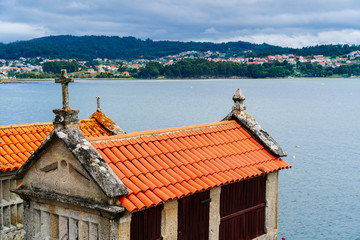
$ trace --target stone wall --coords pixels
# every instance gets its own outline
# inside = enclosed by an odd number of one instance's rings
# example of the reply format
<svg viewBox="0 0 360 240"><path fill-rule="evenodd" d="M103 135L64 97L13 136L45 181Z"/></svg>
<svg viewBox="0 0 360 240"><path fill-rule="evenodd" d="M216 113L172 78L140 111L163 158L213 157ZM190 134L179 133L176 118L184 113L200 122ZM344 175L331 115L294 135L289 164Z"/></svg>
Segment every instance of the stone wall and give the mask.
<svg viewBox="0 0 360 240"><path fill-rule="evenodd" d="M267 175L266 184L266 195L265 218L265 234L254 239L257 240L277 240L278 238L278 196L279 190L278 186L279 182L279 172L277 171Z"/></svg>
<svg viewBox="0 0 360 240"><path fill-rule="evenodd" d="M258 237L253 239L254 240L278 240L278 233L277 229L275 230L274 230L271 232L269 232Z"/></svg>
<svg viewBox="0 0 360 240"><path fill-rule="evenodd" d="M132 217L131 213L127 212L126 211L125 215L120 218L119 223L119 240L129 240L130 238L131 219Z"/></svg>
<svg viewBox="0 0 360 240"><path fill-rule="evenodd" d="M67 206L63 204L40 202L33 200L29 203L25 202L24 206L26 215L23 217L28 218L25 224L24 228L27 234L28 239L47 239L51 240L60 239L90 239L88 240L97 239L117 239L119 235L118 226L118 220L112 220L101 216L101 213L96 211L88 211L82 208L74 208L74 206Z"/></svg>
<svg viewBox="0 0 360 240"><path fill-rule="evenodd" d="M23 205L22 200L19 196L15 194L10 192L10 189L16 188L22 181L20 180L11 180L12 172L5 173L1 172L0 175L0 237L1 240L16 239L23 239Z"/></svg>
<svg viewBox="0 0 360 240"><path fill-rule="evenodd" d="M218 240L219 238L220 215L220 199L221 187L217 187L210 190L210 197L211 199L209 211L209 239L214 240Z"/></svg>
<svg viewBox="0 0 360 240"><path fill-rule="evenodd" d="M170 240L177 239L178 231L178 201L177 199L166 202L164 205L161 216L161 234L163 238L163 240Z"/></svg>
<svg viewBox="0 0 360 240"><path fill-rule="evenodd" d="M278 195L279 191L278 186L278 182L279 172L277 171L278 172L274 172L267 175L266 186L266 197L265 218L265 232L268 233L278 229Z"/></svg>
<svg viewBox="0 0 360 240"><path fill-rule="evenodd" d="M55 192L66 195L92 199L98 202L106 202L108 198L105 195L89 175L83 168L79 162L60 139L55 139L48 148L42 155L41 160L34 162L31 170L24 177L23 181L26 186L31 189L39 188L45 191Z"/></svg>
<svg viewBox="0 0 360 240"><path fill-rule="evenodd" d="M19 228L12 228L7 230L9 231L3 231L0 233L1 237L0 239L3 240L20 240L24 239L24 232L22 228L22 226L19 230Z"/></svg>

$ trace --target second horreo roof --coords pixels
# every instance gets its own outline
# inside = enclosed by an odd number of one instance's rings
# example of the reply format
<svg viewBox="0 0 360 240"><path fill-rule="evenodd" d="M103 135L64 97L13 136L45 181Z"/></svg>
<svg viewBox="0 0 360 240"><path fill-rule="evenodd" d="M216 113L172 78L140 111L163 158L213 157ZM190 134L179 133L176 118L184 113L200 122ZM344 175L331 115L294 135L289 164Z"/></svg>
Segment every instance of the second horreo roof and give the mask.
<svg viewBox="0 0 360 240"><path fill-rule="evenodd" d="M233 120L193 126L141 132L106 137L90 138L88 139L129 190L129 194L118 199L128 211L138 210L160 204L172 199L179 198L218 186L262 175L282 169L291 167L290 165L267 150L244 129L238 122Z"/></svg>

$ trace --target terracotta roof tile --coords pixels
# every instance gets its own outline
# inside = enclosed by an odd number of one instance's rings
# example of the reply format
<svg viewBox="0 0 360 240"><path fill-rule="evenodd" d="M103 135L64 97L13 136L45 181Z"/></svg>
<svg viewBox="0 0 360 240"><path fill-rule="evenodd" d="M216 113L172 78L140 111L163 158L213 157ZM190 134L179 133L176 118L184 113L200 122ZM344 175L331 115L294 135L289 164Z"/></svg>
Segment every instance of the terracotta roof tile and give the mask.
<svg viewBox="0 0 360 240"><path fill-rule="evenodd" d="M143 191L146 191L150 188L147 185L135 176L132 176L129 180L132 182Z"/></svg>
<svg viewBox="0 0 360 240"><path fill-rule="evenodd" d="M166 188L173 193L173 195L174 193L176 197L179 198L185 195L183 192L178 189L173 185L170 185Z"/></svg>
<svg viewBox="0 0 360 240"><path fill-rule="evenodd" d="M148 145L155 154L158 155L162 153L162 151L156 147L153 143L154 142L148 142Z"/></svg>
<svg viewBox="0 0 360 240"><path fill-rule="evenodd" d="M211 171L209 171L202 167L197 163L192 164L192 165L200 174L198 175L205 175L205 176L211 173L209 172Z"/></svg>
<svg viewBox="0 0 360 240"><path fill-rule="evenodd" d="M143 182L146 183L149 188L149 189L153 190L153 189L157 188L157 185L148 179L145 175L142 174L137 177Z"/></svg>
<svg viewBox="0 0 360 240"><path fill-rule="evenodd" d="M152 191L159 197L159 198L163 200L163 202L168 201L170 198L170 196L162 191L160 188L157 188ZM140 207L139 209L141 209Z"/></svg>
<svg viewBox="0 0 360 240"><path fill-rule="evenodd" d="M165 147L158 141L156 141L155 143L154 141L154 145L161 151L161 153L165 154L170 152L172 151L170 151Z"/></svg>
<svg viewBox="0 0 360 240"><path fill-rule="evenodd" d="M134 144L134 148L143 156L141 157L147 157L150 155L138 144Z"/></svg>
<svg viewBox="0 0 360 240"><path fill-rule="evenodd" d="M126 166L133 174L137 176L141 174L142 172L131 162L127 160L123 162L124 166L125 164Z"/></svg>
<svg viewBox="0 0 360 240"><path fill-rule="evenodd" d="M163 192L170 198L168 199L172 199L176 198L176 194L169 190L165 187L162 187L161 190Z"/></svg>
<svg viewBox="0 0 360 240"><path fill-rule="evenodd" d="M206 176L202 176L200 179L205 183L211 187L213 187L217 185L215 182L210 179L210 176L204 177Z"/></svg>
<svg viewBox="0 0 360 240"><path fill-rule="evenodd" d="M188 182L184 181L179 184L188 190L188 191L192 193L195 193L199 190L189 184Z"/></svg>
<svg viewBox="0 0 360 240"><path fill-rule="evenodd" d="M227 179L219 175L219 173L222 173L220 172L218 173L214 173L212 176L220 182L220 184L224 183L228 183Z"/></svg>
<svg viewBox="0 0 360 240"><path fill-rule="evenodd" d="M189 164L189 162L187 160L188 157L186 155L183 151L178 151L180 152L175 152L171 154L175 157L173 158L176 158L175 164L178 166ZM186 158L185 158L183 156L185 155Z"/></svg>
<svg viewBox="0 0 360 240"><path fill-rule="evenodd" d="M161 140L160 143L171 153L175 151L176 151L167 141L163 140Z"/></svg>
<svg viewBox="0 0 360 240"><path fill-rule="evenodd" d="M117 153L112 151L108 148L105 148L103 152L107 157L109 159L115 164L119 161L118 157L115 154Z"/></svg>
<svg viewBox="0 0 360 240"><path fill-rule="evenodd" d="M152 165L156 170L157 171L159 171L163 169L162 166L160 166L158 162L152 158L151 157L147 157L146 160L146 161Z"/></svg>
<svg viewBox="0 0 360 240"><path fill-rule="evenodd" d="M177 183L173 186L177 188L176 189L182 192L184 196L186 196L190 194L192 192L190 191L186 188L181 185L180 183Z"/></svg>
<svg viewBox="0 0 360 240"><path fill-rule="evenodd" d="M142 190L128 178L126 178L126 177L122 179L122 181L125 185L131 192L129 192L130 196L132 193L137 193L141 191Z"/></svg>
<svg viewBox="0 0 360 240"><path fill-rule="evenodd" d="M203 181L199 178L197 178L194 180L197 184L201 185L201 190L210 188L211 186Z"/></svg>
<svg viewBox="0 0 360 240"><path fill-rule="evenodd" d="M164 186L164 184L157 179L153 174L149 173L145 174L145 175L151 182L157 186L157 188L160 188Z"/></svg>
<svg viewBox="0 0 360 240"><path fill-rule="evenodd" d="M202 187L204 186L199 185L199 184L192 180L189 180L187 183L191 185L193 187L198 191L205 189Z"/></svg>
<svg viewBox="0 0 360 240"><path fill-rule="evenodd" d="M151 173L157 170L144 158L140 158L139 160L142 165Z"/></svg>
<svg viewBox="0 0 360 240"><path fill-rule="evenodd" d="M173 177L166 171L165 170L161 170L160 173L160 174L170 182L170 184L174 184L177 183L177 180Z"/></svg>
<svg viewBox="0 0 360 240"><path fill-rule="evenodd" d="M132 145L129 145L125 147L130 151L130 153L134 156L136 157L134 158L139 158L144 156L136 150ZM137 144L137 142L134 143Z"/></svg>
<svg viewBox="0 0 360 240"><path fill-rule="evenodd" d="M118 176L121 181L124 177L125 179L125 175L122 173L123 172L119 170L119 168L111 163L109 165L117 176Z"/></svg>
<svg viewBox="0 0 360 240"><path fill-rule="evenodd" d="M148 173L149 171L139 160L135 159L131 162L144 174Z"/></svg>
<svg viewBox="0 0 360 240"><path fill-rule="evenodd" d="M216 170L210 167L203 162L200 162L196 164L200 165L198 166L204 169L208 172L206 175L206 176L215 172Z"/></svg>
<svg viewBox="0 0 360 240"><path fill-rule="evenodd" d="M13 171L17 169L26 161L33 151L37 149L45 138L48 136L53 129L52 123L33 123L35 124L12 125L0 126L0 171ZM94 119L91 119L80 120L80 129L85 136L88 137L109 136L113 134L107 130L98 122Z"/></svg>
<svg viewBox="0 0 360 240"><path fill-rule="evenodd" d="M157 179L165 186L166 186L170 185L170 181L168 180L163 176L162 175L161 173L156 171L156 172L153 173L154 177L156 177L156 179Z"/></svg>
<svg viewBox="0 0 360 240"><path fill-rule="evenodd" d="M129 199L130 198L125 197L127 198L122 198L121 197L120 202L128 211L132 211L138 208L137 207L137 206L134 205Z"/></svg>
<svg viewBox="0 0 360 240"><path fill-rule="evenodd" d="M162 160L162 158L158 156L155 156L153 157L156 162L163 168L161 169L165 169L165 170L171 167L166 163L166 162ZM164 154L159 154L162 156L164 156Z"/></svg>
<svg viewBox="0 0 360 240"><path fill-rule="evenodd" d="M214 171L212 174L217 172L221 171L219 167L218 168L217 164L213 164L210 160L204 160L206 161L202 162L203 164L210 168Z"/></svg>
<svg viewBox="0 0 360 240"><path fill-rule="evenodd" d="M190 179L194 179L197 175L188 168L187 166L183 165L181 167L180 165L180 170L186 174L186 175L190 177ZM190 166L189 164L188 166Z"/></svg>
<svg viewBox="0 0 360 240"><path fill-rule="evenodd" d="M171 152L177 151L180 151L182 149L172 141L170 140L166 140L166 144L167 143L175 150Z"/></svg>
<svg viewBox="0 0 360 240"><path fill-rule="evenodd" d="M111 149L111 150L116 157L117 157L119 161L123 161L127 160L127 157L125 156L124 155L120 150L119 152L119 149L115 147L114 147L112 148Z"/></svg>
<svg viewBox="0 0 360 240"><path fill-rule="evenodd" d="M5 145L4 144L3 148L6 152L8 154L12 154L13 152L9 146Z"/></svg>
<svg viewBox="0 0 360 240"><path fill-rule="evenodd" d="M188 137L182 138L184 137L181 137L177 139L188 149L191 149L196 147L197 149L198 145L197 147L196 144L192 142L192 140Z"/></svg>
<svg viewBox="0 0 360 240"><path fill-rule="evenodd" d="M161 159L166 165L166 169L175 167L176 166L173 161L170 160L172 159L167 158L169 157L164 154L160 154L159 156Z"/></svg>
<svg viewBox="0 0 360 240"><path fill-rule="evenodd" d="M130 151L124 146L120 146L119 149L127 159L131 160L137 158L133 155L132 155Z"/></svg>
<svg viewBox="0 0 360 240"><path fill-rule="evenodd" d="M118 162L114 165L117 166L122 173L128 178L129 178L134 175L130 169L128 169L126 165L122 162ZM111 158L110 160L112 160ZM128 161L127 159L126 161Z"/></svg>
<svg viewBox="0 0 360 240"><path fill-rule="evenodd" d="M128 211L138 210L163 203L170 199L178 198L214 187L257 176L290 167L286 162L273 156L235 121L225 121L209 124L205 124L178 128L164 129L97 138L92 138L94 147L103 155L108 157L107 161L111 161L110 166L127 187L131 190L129 194L118 199ZM113 142L113 147L109 148L109 142ZM107 144L100 144L107 141Z"/></svg>
<svg viewBox="0 0 360 240"><path fill-rule="evenodd" d="M151 190L146 190L144 194L153 202L151 203L157 205L159 204L163 201L162 200L154 194Z"/></svg>
<svg viewBox="0 0 360 240"><path fill-rule="evenodd" d="M179 168L178 167L174 167L172 170L179 176L184 180L187 181L191 179L191 177L189 176L183 171ZM181 179L180 178L179 182L183 181Z"/></svg>
<svg viewBox="0 0 360 240"><path fill-rule="evenodd" d="M141 209L147 206L138 198L138 197L133 194L129 194L128 197L131 202L138 208L136 209Z"/></svg>
<svg viewBox="0 0 360 240"><path fill-rule="evenodd" d="M24 147L27 151L28 152L34 151L33 150L26 141L25 143L24 141L23 145Z"/></svg>
<svg viewBox="0 0 360 240"><path fill-rule="evenodd" d="M155 156L156 154L147 144L143 143L142 142L141 146L144 150L145 151L151 156Z"/></svg>
<svg viewBox="0 0 360 240"><path fill-rule="evenodd" d="M0 156L2 156L8 153L1 147L0 148Z"/></svg>

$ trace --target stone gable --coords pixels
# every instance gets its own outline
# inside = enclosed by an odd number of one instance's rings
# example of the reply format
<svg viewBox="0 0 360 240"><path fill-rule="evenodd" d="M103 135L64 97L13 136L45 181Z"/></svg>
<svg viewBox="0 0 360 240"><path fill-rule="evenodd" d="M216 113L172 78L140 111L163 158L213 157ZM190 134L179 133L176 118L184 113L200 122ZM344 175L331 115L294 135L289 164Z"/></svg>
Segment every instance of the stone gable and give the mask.
<svg viewBox="0 0 360 240"><path fill-rule="evenodd" d="M28 183L28 187L32 189L41 189L44 191L54 192L59 194L79 197L91 199L97 202L104 202L108 199L102 191L82 166L65 145L59 138L55 138L46 150L42 153L40 157L31 167L31 171L27 172L24 177L24 182Z"/></svg>

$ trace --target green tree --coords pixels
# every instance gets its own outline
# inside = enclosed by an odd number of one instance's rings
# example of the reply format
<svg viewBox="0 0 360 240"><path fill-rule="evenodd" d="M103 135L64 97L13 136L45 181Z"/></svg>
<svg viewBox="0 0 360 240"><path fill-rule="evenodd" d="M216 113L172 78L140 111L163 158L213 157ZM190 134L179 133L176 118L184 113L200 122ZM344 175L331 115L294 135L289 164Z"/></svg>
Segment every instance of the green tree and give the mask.
<svg viewBox="0 0 360 240"><path fill-rule="evenodd" d="M75 61L68 62L66 61L55 61L53 62L46 62L42 65L43 69L43 71L48 73L59 74L61 71L61 69L66 69L68 73L78 71L79 67L78 63Z"/></svg>
<svg viewBox="0 0 360 240"><path fill-rule="evenodd" d="M156 62L149 62L146 66L145 68L140 68L138 73L138 77L143 78L155 78L159 77L159 75L163 73L163 67L160 63Z"/></svg>

